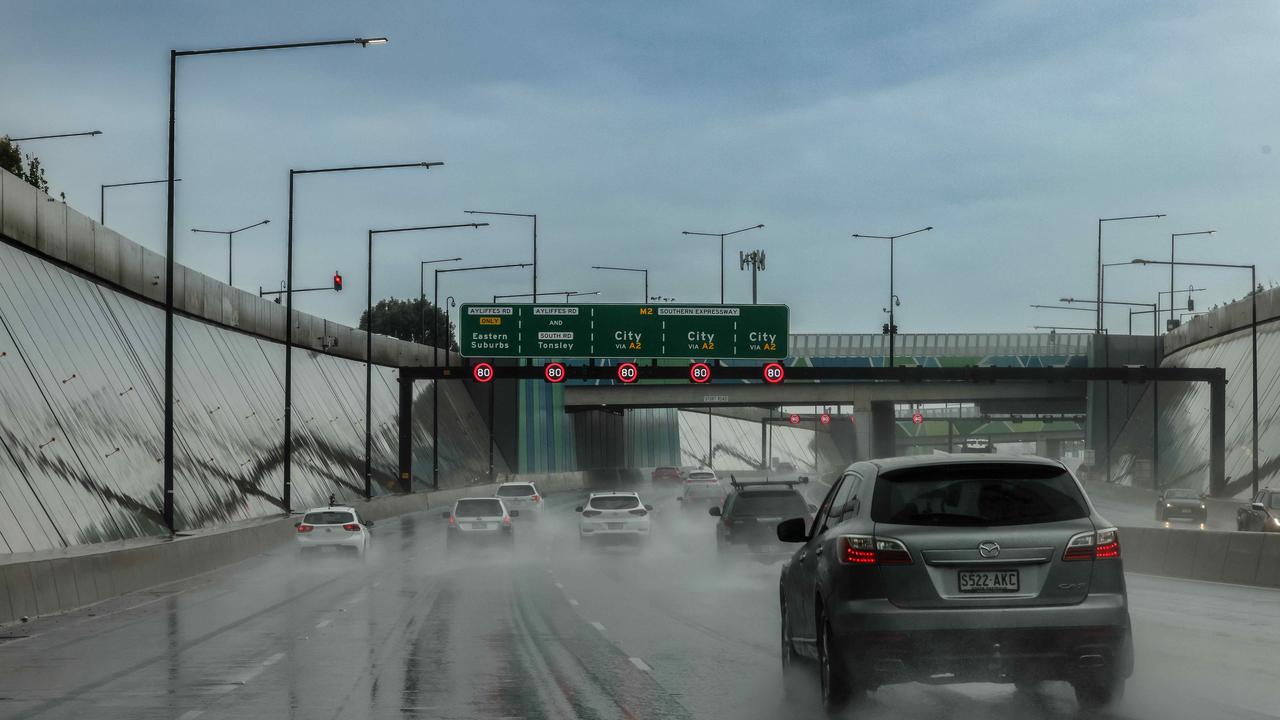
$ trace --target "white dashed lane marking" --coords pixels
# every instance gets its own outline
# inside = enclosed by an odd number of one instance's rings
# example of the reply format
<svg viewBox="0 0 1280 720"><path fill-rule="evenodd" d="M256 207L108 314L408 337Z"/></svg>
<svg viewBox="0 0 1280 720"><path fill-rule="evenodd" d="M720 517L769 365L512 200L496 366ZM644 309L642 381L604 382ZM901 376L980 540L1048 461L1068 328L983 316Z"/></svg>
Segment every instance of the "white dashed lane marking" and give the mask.
<svg viewBox="0 0 1280 720"><path fill-rule="evenodd" d="M571 606L578 607L579 603L576 599L572 598L568 598L568 602L569 602Z"/></svg>
<svg viewBox="0 0 1280 720"><path fill-rule="evenodd" d="M604 625L598 622L592 622L589 624L593 627L597 630L603 634L606 630Z"/></svg>
<svg viewBox="0 0 1280 720"><path fill-rule="evenodd" d="M333 622L332 619L325 619L316 624L315 628L319 629L323 628L329 625Z"/></svg>
<svg viewBox="0 0 1280 720"><path fill-rule="evenodd" d="M646 664L643 660L637 657L630 657L629 659L632 664L642 671L647 672L651 672L652 668Z"/></svg>

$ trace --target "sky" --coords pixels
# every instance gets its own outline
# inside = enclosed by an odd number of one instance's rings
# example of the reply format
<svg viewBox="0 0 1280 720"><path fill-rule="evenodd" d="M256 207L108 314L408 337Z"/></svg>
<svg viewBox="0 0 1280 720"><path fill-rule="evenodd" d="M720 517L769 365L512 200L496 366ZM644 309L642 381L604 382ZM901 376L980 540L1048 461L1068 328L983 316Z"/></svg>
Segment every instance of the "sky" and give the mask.
<svg viewBox="0 0 1280 720"><path fill-rule="evenodd" d="M354 325L365 305L367 229L467 222L466 208L539 214L538 290L599 291L599 302L639 302L642 275L591 270L592 264L649 268L650 294L696 303L720 299L719 240L681 232L723 232L759 224L766 227L727 238L723 270L727 302L751 302L751 273L739 270L738 251L764 250L758 301L790 305L792 332L879 332L889 292L888 242L850 237L934 229L896 242L895 280L899 332L1029 332L1034 325L1093 326L1089 313L1029 307L1095 295L1098 217L1163 213L1163 219L1107 223L1104 261L1169 257L1170 233L1216 229L1179 242L1179 260L1257 264L1260 283L1280 282L1280 93L1280 5L1269 2L763 2L756 0L630 3L590 1L241 2L0 0L7 30L0 51L0 133L16 136L101 129L103 136L24 143L43 161L53 190L86 215L97 217L99 184L164 178L169 50L387 35L389 44L181 58L178 73L176 260L225 281L227 241L190 228L232 229L270 218L271 223L235 236L235 286L278 288L284 276L288 169L442 160L441 168L302 177L295 188L295 286L324 285L341 270L346 290L296 296L300 310ZM421 261L461 256L460 267L530 261L531 225L523 218L490 218L491 227L380 236L374 251L374 298L417 296ZM164 185L108 189L106 224L154 251L164 251ZM440 298L487 303L494 294L530 292L531 272L511 269L442 275ZM1150 303L1169 285L1168 267L1124 266L1107 271L1107 299ZM1181 268L1176 287L1199 286L1197 310L1244 296L1248 275L1235 271ZM1112 332L1127 330L1128 309L1114 306L1106 318Z"/></svg>

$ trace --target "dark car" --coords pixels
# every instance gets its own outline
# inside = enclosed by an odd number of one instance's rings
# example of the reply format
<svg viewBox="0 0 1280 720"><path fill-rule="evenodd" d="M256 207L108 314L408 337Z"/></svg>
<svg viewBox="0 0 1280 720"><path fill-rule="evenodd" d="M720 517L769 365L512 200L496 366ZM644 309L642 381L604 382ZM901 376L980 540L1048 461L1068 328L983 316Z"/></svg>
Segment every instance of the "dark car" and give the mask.
<svg viewBox="0 0 1280 720"><path fill-rule="evenodd" d="M666 482L680 482L684 479L678 467L655 467L651 474L651 480L653 483Z"/></svg>
<svg viewBox="0 0 1280 720"><path fill-rule="evenodd" d="M1264 489L1259 492L1250 505L1237 509L1237 530L1244 531L1280 532L1280 490Z"/></svg>
<svg viewBox="0 0 1280 720"><path fill-rule="evenodd" d="M1178 488L1168 488L1162 492L1156 503L1155 514L1157 522L1167 522L1174 519L1188 519L1202 524L1207 521L1207 509L1201 494L1193 490Z"/></svg>
<svg viewBox="0 0 1280 720"><path fill-rule="evenodd" d="M722 506L712 506L707 512L720 520L717 526L717 550L723 553L738 550L760 553L789 554L789 549L779 541L776 531L778 523L793 518L800 519L807 523L816 507L808 503L796 486L809 482L807 477L789 481L739 482L731 477L730 490Z"/></svg>
<svg viewBox="0 0 1280 720"><path fill-rule="evenodd" d="M780 540L802 544L782 569L780 581L782 667L788 692L797 692L799 667L804 657L816 661L824 706L833 711L859 695L885 684L905 682L1010 682L1024 686L1044 680L1070 681L1082 706L1097 708L1118 697L1133 669L1133 650L1118 532L1092 508L1079 483L1061 463L1044 459L949 456L882 459L853 465L832 485L811 526L799 519L785 520L776 529Z"/></svg>

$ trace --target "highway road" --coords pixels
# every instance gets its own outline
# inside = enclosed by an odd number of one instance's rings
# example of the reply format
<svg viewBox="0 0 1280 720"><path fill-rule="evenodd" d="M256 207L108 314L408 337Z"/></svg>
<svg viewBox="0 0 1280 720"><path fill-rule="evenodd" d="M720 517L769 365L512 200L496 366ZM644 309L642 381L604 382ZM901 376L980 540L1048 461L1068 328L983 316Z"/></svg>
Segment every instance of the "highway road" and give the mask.
<svg viewBox="0 0 1280 720"><path fill-rule="evenodd" d="M375 549L366 562L319 559L300 562L290 546L182 584L140 593L67 616L4 629L0 644L0 717L197 720L260 718L768 718L821 716L815 702L784 703L778 667L777 564L740 560L721 565L715 555L710 517L683 518L670 488L648 492L659 536L647 551L579 551L573 496L552 497L541 521L520 524L516 551L448 557L443 552L444 523L435 512L378 522ZM1280 591L1130 576L1138 668L1123 700L1107 718L1280 718L1275 659L1280 643ZM848 715L861 718L1080 718L1070 687L1052 682L1029 694L999 685L930 686L914 684L882 688Z"/></svg>

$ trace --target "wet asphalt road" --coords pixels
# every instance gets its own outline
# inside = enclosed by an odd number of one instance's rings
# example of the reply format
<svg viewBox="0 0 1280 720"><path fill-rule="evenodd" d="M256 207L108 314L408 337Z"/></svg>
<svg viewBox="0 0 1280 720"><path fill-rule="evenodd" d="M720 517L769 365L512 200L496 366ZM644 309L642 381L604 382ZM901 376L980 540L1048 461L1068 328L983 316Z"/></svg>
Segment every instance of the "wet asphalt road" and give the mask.
<svg viewBox="0 0 1280 720"><path fill-rule="evenodd" d="M821 716L814 703L784 704L778 668L777 564L743 560L721 565L715 556L709 516L683 517L669 489L650 492L658 538L645 552L579 550L572 497L551 497L543 519L519 527L516 553L487 552L448 558L442 553L444 525L435 512L378 522L375 550L365 563L324 558L300 563L290 546L222 571L63 617L0 630L21 637L0 641L0 718L237 718L780 718ZM1131 575L1130 586L1137 645L1137 673L1111 718L1280 718L1277 650L1280 646L1280 592ZM1081 718L1068 685L1052 683L1025 695L1002 685L929 686L914 684L882 688L848 716L875 718Z"/></svg>

